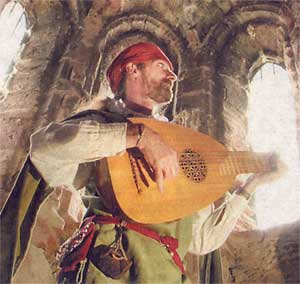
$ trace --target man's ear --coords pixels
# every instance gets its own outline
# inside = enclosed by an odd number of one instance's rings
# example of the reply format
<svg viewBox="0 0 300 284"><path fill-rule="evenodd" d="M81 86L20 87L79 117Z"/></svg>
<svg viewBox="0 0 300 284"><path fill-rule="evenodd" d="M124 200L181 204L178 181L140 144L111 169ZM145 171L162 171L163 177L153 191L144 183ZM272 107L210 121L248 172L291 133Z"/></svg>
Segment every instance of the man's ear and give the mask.
<svg viewBox="0 0 300 284"><path fill-rule="evenodd" d="M137 65L131 62L129 62L128 64L127 62L126 68L126 72L127 76L129 76L133 78L136 78L138 74L138 70Z"/></svg>

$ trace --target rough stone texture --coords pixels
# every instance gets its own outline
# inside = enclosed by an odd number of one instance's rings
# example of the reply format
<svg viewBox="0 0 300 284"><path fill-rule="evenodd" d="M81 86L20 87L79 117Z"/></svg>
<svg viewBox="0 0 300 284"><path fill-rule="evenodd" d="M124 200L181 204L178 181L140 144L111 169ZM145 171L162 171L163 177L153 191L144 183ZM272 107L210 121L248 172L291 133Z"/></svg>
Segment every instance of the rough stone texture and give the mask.
<svg viewBox="0 0 300 284"><path fill-rule="evenodd" d="M31 12L35 13L34 24L31 29L32 34L25 47L21 56L21 59L15 67L17 71L10 81L8 86L9 92L5 100L0 104L1 124L1 139L0 139L2 163L0 169L0 179L1 207L9 192L17 173L25 159L29 144L29 136L36 126L34 125L38 120L40 107L44 101L43 97L51 81L52 75L60 49L64 42L60 37L62 33L66 36L66 31L68 27L63 26L63 12L60 2L31 1L30 6ZM25 8L27 7L25 2Z"/></svg>
<svg viewBox="0 0 300 284"><path fill-rule="evenodd" d="M289 11L287 8L286 14L286 18L288 25L290 36L290 44L292 48L293 52L295 68L297 69L296 73L298 77L298 81L299 83L300 77L299 79L300 73L300 59L299 61L300 55L300 44L299 40L300 36L300 23L299 19L300 15L300 2L298 1L291 1L291 6Z"/></svg>
<svg viewBox="0 0 300 284"><path fill-rule="evenodd" d="M68 237L73 234L78 227L83 214L82 206L78 202L78 196L76 197L69 191L63 188L57 188L55 192L51 194L41 208L32 234L32 240L25 258L13 279L13 283L55 283L55 279L58 266L56 255L57 249L62 242Z"/></svg>
<svg viewBox="0 0 300 284"><path fill-rule="evenodd" d="M58 246L62 239L64 225L64 221L57 213L60 204L61 190L57 189L54 193L50 195L41 209L35 226L32 235L32 240L27 254L14 277L13 283L55 283L55 272L57 268L57 264L55 258L55 253Z"/></svg>
<svg viewBox="0 0 300 284"><path fill-rule="evenodd" d="M43 249L31 244L28 250L26 257L24 261L21 265L11 283L35 283L39 284L44 283L55 283L55 275L52 271Z"/></svg>
<svg viewBox="0 0 300 284"><path fill-rule="evenodd" d="M239 232L233 233L222 248L222 252L224 269L225 283L299 283L300 280L299 251L300 221L264 231Z"/></svg>
<svg viewBox="0 0 300 284"><path fill-rule="evenodd" d="M292 79L300 134L300 100L299 96L300 72L300 1L296 0L285 1L251 0L164 0L99 0L95 1L73 0L58 1L22 0L31 29L31 35L16 67L17 71L10 81L8 95L0 105L0 143L1 147L0 164L0 193L2 205L9 192L28 150L30 133L53 120L59 121L77 110L79 106L97 96L104 97L111 95L104 75L112 59L120 50L137 41L149 40L159 44L172 60L179 79L176 85L177 95L166 114L177 122L208 134L225 143L230 149L237 150L247 149L247 121L245 115L247 103L249 81L265 62L274 62L282 65L287 69ZM279 259L288 259L282 265L277 263L276 247L285 248L285 242L289 243L288 231L294 236L294 227L286 227L283 234L265 238L260 244L262 249L271 249L270 264L261 263L258 255L253 254L251 269L244 269L247 259L239 257L239 253L246 255L253 250L259 238L249 239L245 233L232 237L227 244L234 248L232 254L225 252L224 257L228 264L227 281L246 282L287 280L297 282L292 265L294 255L281 249ZM82 212L75 196L64 190L60 200L60 207L45 203L45 212L50 212L60 219L62 227L52 223L43 228L43 213L39 218L36 228L37 232L46 232L45 240L49 240L50 245L33 242L28 255L29 259L34 253L41 261L37 268L43 266L44 257L49 263L45 276L56 269L51 267L58 244L74 231ZM30 260L23 263L29 265L27 276L38 282L46 282L31 270L35 265ZM262 272L270 271L275 275L262 278L256 268L262 266ZM198 259L191 257L191 271L195 271ZM243 238L249 240L249 246L243 246ZM0 3L0 12L4 5L5 1Z"/></svg>

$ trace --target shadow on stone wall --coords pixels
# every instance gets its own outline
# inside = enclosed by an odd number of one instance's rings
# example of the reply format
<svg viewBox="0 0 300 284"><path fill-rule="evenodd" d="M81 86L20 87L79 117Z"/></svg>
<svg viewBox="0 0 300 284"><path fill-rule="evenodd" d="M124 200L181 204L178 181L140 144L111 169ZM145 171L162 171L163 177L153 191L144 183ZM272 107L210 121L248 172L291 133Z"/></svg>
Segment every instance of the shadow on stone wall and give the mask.
<svg viewBox="0 0 300 284"><path fill-rule="evenodd" d="M296 222L289 225L289 230L283 231L279 236L279 238L276 244L276 255L278 259L278 266L282 273L283 277L285 283L300 283L300 269L299 262L300 254L299 250L300 234L300 220Z"/></svg>

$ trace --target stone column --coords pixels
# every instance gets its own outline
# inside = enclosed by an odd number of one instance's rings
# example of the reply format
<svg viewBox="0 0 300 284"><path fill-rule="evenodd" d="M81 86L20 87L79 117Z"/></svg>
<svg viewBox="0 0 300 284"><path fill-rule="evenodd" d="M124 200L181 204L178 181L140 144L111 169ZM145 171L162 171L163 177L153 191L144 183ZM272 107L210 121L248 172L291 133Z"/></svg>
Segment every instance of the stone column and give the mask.
<svg viewBox="0 0 300 284"><path fill-rule="evenodd" d="M40 108L47 96L47 89L51 81L55 66L54 61L61 47L60 37L65 35L68 26L64 25L64 20L63 9L59 1L35 1L29 6L24 8L30 10L29 24L31 27L31 35L21 55L20 59L16 65L16 72L9 83L7 97L0 103L0 131L1 135L0 140L1 155L0 168L0 184L1 208L12 186L12 185L19 170L27 154L29 146L29 137L35 127L35 123L39 120L39 116ZM34 13L35 18L31 18Z"/></svg>
<svg viewBox="0 0 300 284"><path fill-rule="evenodd" d="M283 49L283 54L285 66L288 72L291 83L292 89L292 93L295 99L296 116L297 132L297 139L299 146L299 153L300 151L300 1L290 1L291 8L283 10L289 34L289 36L286 40Z"/></svg>

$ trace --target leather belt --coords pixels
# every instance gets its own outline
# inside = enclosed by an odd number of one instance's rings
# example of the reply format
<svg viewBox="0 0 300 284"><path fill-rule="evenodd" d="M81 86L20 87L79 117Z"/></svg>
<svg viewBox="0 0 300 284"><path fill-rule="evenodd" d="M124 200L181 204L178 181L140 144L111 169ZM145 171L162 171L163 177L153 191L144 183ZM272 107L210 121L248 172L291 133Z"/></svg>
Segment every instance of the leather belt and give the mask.
<svg viewBox="0 0 300 284"><path fill-rule="evenodd" d="M151 238L159 242L163 246L165 247L172 257L173 260L183 274L186 273L181 259L177 251L178 245L178 241L176 238L168 236L161 236L156 232L140 224L128 222L123 220L118 217L108 216L102 216L96 215L98 216L93 216L86 219L85 221L88 219L97 224L115 224L127 229L132 230L143 235Z"/></svg>

